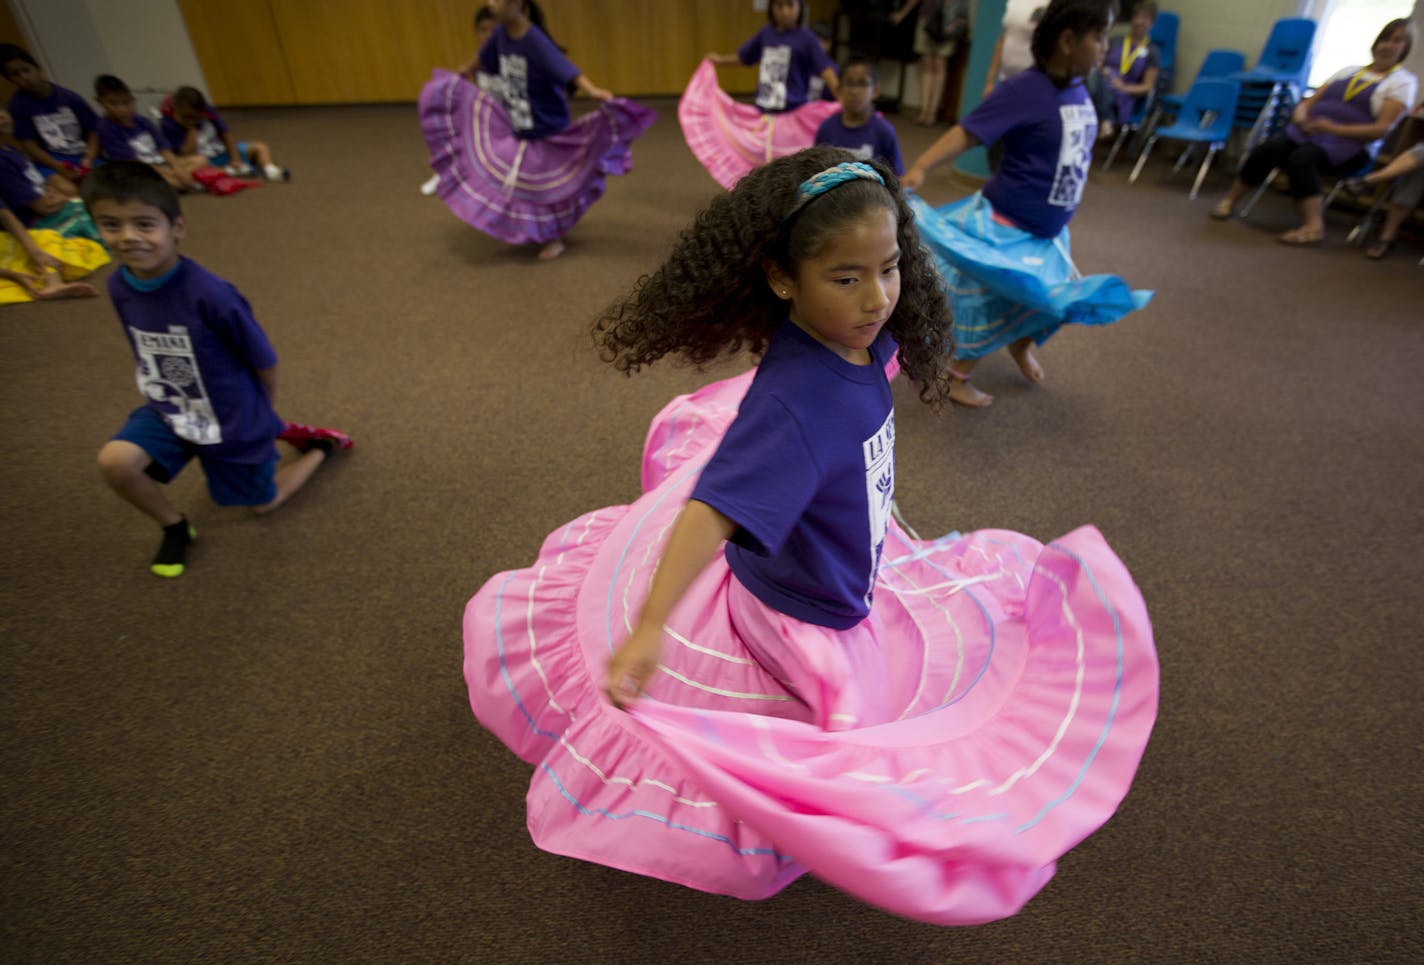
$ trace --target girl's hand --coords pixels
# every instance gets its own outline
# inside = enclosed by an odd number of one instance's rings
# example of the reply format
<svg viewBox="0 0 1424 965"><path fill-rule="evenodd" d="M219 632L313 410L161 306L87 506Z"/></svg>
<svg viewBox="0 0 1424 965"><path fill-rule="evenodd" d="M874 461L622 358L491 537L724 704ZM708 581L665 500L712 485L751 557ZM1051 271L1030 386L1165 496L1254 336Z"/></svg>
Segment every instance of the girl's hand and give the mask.
<svg viewBox="0 0 1424 965"><path fill-rule="evenodd" d="M589 96L599 101L606 102L612 99L615 95L609 90L594 86L591 86L587 92Z"/></svg>
<svg viewBox="0 0 1424 965"><path fill-rule="evenodd" d="M924 171L916 167L911 167L900 179L901 190L912 191L918 190L923 184L926 176Z"/></svg>
<svg viewBox="0 0 1424 965"><path fill-rule="evenodd" d="M656 670L661 652L661 627L647 629L641 623L624 644L618 648L609 663L603 688L605 695L618 709L627 709L644 691L648 681Z"/></svg>

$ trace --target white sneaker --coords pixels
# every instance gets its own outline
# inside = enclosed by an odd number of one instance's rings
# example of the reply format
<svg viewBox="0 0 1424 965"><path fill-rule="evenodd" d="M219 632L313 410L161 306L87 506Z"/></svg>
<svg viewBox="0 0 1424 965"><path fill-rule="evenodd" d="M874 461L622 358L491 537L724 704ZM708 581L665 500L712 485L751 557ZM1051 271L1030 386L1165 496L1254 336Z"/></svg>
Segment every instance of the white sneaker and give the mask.
<svg viewBox="0 0 1424 965"><path fill-rule="evenodd" d="M420 186L420 191L422 195L431 196L437 192L440 181L440 176L436 173Z"/></svg>

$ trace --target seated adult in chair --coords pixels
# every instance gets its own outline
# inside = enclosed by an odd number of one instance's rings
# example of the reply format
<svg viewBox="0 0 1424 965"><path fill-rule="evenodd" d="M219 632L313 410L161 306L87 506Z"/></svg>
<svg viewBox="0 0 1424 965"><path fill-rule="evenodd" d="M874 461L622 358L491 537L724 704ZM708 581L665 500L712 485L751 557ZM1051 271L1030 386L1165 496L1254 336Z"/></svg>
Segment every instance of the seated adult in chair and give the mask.
<svg viewBox="0 0 1424 965"><path fill-rule="evenodd" d="M1280 242L1292 245L1319 245L1324 239L1322 176L1347 176L1367 166L1380 142L1415 99L1419 80L1400 66L1414 42L1407 19L1396 19L1386 25L1372 46L1372 61L1366 66L1343 69L1294 109L1288 129L1260 144L1247 158L1226 197L1211 212L1213 219L1228 220L1245 194L1262 183L1275 169L1285 169L1301 217L1301 225L1279 236Z"/></svg>

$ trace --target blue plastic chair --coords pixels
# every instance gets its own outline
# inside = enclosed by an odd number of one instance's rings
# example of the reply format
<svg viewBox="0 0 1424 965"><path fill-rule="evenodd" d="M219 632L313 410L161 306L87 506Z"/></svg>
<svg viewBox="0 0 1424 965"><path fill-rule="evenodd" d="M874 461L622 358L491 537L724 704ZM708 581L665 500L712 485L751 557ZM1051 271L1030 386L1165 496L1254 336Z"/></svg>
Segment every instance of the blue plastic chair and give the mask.
<svg viewBox="0 0 1424 965"><path fill-rule="evenodd" d="M1160 61L1159 90L1165 90L1169 88L1174 77L1177 42L1180 20L1179 15L1171 12L1161 12L1158 16L1149 34L1149 39L1158 46Z"/></svg>
<svg viewBox="0 0 1424 965"><path fill-rule="evenodd" d="M1225 49L1214 49L1208 52L1193 81L1227 77L1244 71L1245 57L1241 52ZM1180 112L1184 99L1182 95L1163 94L1157 99L1158 109L1163 114L1175 116Z"/></svg>
<svg viewBox="0 0 1424 965"><path fill-rule="evenodd" d="M1146 141L1129 178L1129 183L1135 183L1155 143L1161 139L1183 141L1186 146L1173 169L1174 173L1180 170L1192 148L1203 144L1207 150L1189 195L1192 200L1196 198L1216 153L1224 148L1232 133L1235 109L1241 86L1237 81L1228 79L1206 79L1193 84L1174 123L1154 131Z"/></svg>
<svg viewBox="0 0 1424 965"><path fill-rule="evenodd" d="M1290 83L1304 86L1309 71L1312 47L1317 27L1316 21L1303 18L1283 18L1274 24L1258 62L1251 70L1234 74L1230 78L1246 84L1253 83L1277 84Z"/></svg>

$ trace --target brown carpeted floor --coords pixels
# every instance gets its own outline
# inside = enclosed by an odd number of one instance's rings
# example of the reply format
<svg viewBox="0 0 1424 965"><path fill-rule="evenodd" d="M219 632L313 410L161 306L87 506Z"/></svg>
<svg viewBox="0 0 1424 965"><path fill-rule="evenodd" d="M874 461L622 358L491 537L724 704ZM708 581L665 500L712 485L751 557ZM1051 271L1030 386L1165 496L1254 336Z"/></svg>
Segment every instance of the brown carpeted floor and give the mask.
<svg viewBox="0 0 1424 965"><path fill-rule="evenodd" d="M948 961L1420 961L1421 948L1421 539L1424 535L1424 277L1417 238L1379 265L1343 243L1350 219L1337 214L1324 250L1288 250L1272 240L1291 220L1286 198L1269 196L1249 224L1209 222L1219 176L1195 204L1162 164L1129 187L1125 168L1095 176L1073 226L1078 264L1158 291L1151 308L1105 330L1066 330L1042 353L1050 380L1030 389L1004 357L980 367L993 409L932 414L899 387L899 504L922 534L1002 526L1047 539L1095 522L1136 575L1152 613L1163 670L1160 720L1133 789L1116 818L1062 861L1056 879L1013 920L957 931L901 921L806 878L767 903L747 904L538 852L524 831L523 792L530 772L472 720L460 674L462 604L495 571L528 563L547 531L584 510L634 498L645 423L667 398L708 378L670 365L627 380L599 364L585 336L590 315L658 262L675 233L716 189L685 148L669 101L636 149L637 171L613 182L552 265L478 235L415 189L428 173L412 107L244 112L236 130L274 144L296 179L229 199L188 199L188 253L243 289L282 354L280 408L288 418L347 426L360 443L276 516L259 520L209 503L195 470L172 488L203 534L186 576L170 583L147 574L158 530L99 483L93 454L137 402L126 344L105 299L0 309L0 386L6 443L1 603L3 957L11 960ZM929 144L929 133L903 125L907 157ZM959 193L942 177L925 192L939 202Z"/></svg>

